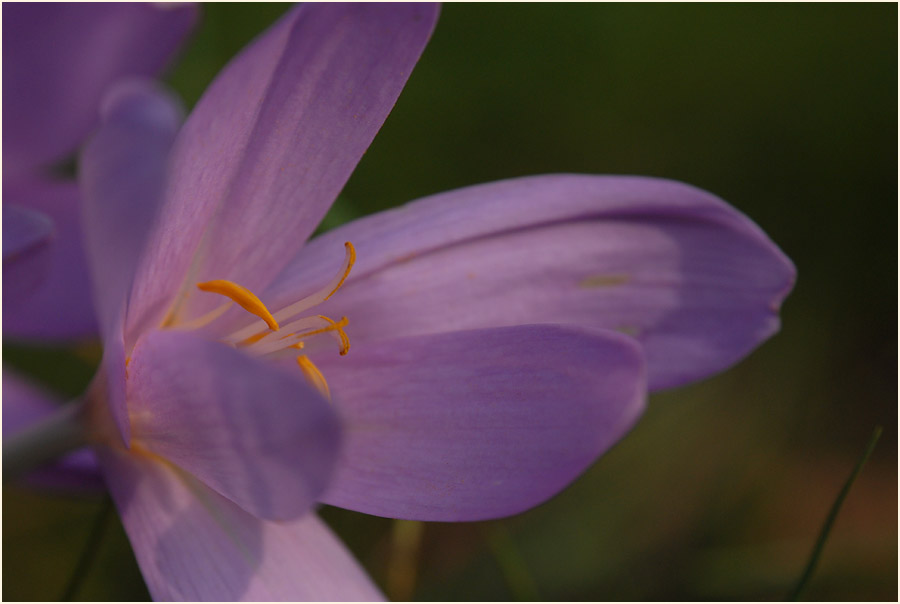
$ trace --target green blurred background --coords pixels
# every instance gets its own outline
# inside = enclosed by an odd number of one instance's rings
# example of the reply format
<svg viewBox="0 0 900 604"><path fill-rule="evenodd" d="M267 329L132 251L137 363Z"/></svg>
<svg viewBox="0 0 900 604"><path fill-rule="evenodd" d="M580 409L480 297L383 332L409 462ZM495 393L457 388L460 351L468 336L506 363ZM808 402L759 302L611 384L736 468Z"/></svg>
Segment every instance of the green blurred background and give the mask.
<svg viewBox="0 0 900 604"><path fill-rule="evenodd" d="M798 285L784 306L782 332L737 367L705 382L652 396L647 413L631 434L563 493L528 513L501 521L468 524L400 523L327 507L322 513L392 598L489 600L778 599L785 597L803 568L824 517L877 423L886 428L879 446L846 500L806 597L824 600L897 600L897 315L895 245L897 211L897 6L893 4L762 5L450 4L398 104L326 221L326 227L434 192L507 177L552 172L644 174L683 180L716 193L756 220L798 266ZM33 492L14 485L3 490L3 595L6 600L60 599L91 532L103 499ZM222 4L205 6L201 24L167 79L190 107L226 61L284 11L288 5ZM126 538L114 514L76 597L87 600L128 600L148 598ZM89 343L70 350L35 348L4 340L4 361L66 396L77 395L89 378L99 350Z"/></svg>

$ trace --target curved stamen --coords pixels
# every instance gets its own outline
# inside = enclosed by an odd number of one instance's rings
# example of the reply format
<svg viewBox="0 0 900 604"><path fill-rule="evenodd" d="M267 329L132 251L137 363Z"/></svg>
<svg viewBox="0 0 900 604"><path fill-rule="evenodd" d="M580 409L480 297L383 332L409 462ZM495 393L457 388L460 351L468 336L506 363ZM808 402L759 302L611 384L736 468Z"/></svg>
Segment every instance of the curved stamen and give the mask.
<svg viewBox="0 0 900 604"><path fill-rule="evenodd" d="M329 388L323 375L317 367L310 361L308 357L304 355L300 355L296 359L298 365L309 383L314 387L329 401L331 401L331 396Z"/></svg>
<svg viewBox="0 0 900 604"><path fill-rule="evenodd" d="M339 354L342 356L346 355L349 351L350 345L349 338L343 329L348 323L347 317L343 317L338 323L325 316L319 314L319 317L331 323L331 327L339 339L341 347ZM326 331L326 329L321 331Z"/></svg>
<svg viewBox="0 0 900 604"><path fill-rule="evenodd" d="M230 281L224 280L215 280L207 282L199 283L196 286L202 291L219 294L229 298L238 304L246 310L262 319L272 331L279 331L279 326L276 320L257 296L247 289Z"/></svg>
<svg viewBox="0 0 900 604"><path fill-rule="evenodd" d="M292 304L277 311L274 316L277 320L282 321L310 308L328 300L332 295L338 291L345 281L355 263L356 257L355 247L349 241L345 243L345 258L340 271L331 281L320 289Z"/></svg>

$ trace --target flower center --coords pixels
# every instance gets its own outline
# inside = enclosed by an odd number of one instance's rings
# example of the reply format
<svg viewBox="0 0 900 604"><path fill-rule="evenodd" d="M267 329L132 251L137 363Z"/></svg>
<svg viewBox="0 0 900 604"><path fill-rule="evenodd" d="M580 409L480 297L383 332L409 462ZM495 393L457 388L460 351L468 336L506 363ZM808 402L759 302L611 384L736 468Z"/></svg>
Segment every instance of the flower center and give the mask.
<svg viewBox="0 0 900 604"><path fill-rule="evenodd" d="M207 325L222 315L234 302L259 319L225 336L223 342L241 349L249 354L275 359L294 355L298 365L308 382L330 401L330 391L323 375L308 357L309 353L320 347L323 339L317 336L329 335L338 343L340 356L349 352L349 339L343 329L348 323L346 316L337 321L323 315L312 315L302 316L304 312L329 299L343 285L356 259L355 249L350 242L345 242L345 258L339 273L322 288L272 313L258 297L246 288L227 280L216 280L198 283L197 288L205 292L223 296L231 300L198 319L176 326L182 329L193 329ZM297 355L301 349L305 354Z"/></svg>

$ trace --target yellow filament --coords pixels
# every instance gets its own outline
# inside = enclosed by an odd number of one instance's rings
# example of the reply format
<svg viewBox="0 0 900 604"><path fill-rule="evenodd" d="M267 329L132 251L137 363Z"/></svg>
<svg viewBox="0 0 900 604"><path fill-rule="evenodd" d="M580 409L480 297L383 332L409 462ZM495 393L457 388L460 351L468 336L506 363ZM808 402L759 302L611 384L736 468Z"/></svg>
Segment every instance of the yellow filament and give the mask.
<svg viewBox="0 0 900 604"><path fill-rule="evenodd" d="M276 320L257 296L247 289L230 281L224 280L214 280L209 282L198 283L197 287L202 291L219 294L231 299L249 312L257 316L265 322L272 331L279 331L279 326Z"/></svg>
<svg viewBox="0 0 900 604"><path fill-rule="evenodd" d="M335 293L339 290L350 273L356 259L356 254L355 249L351 242L347 241L344 245L349 257L342 276L334 288L327 294L323 300L323 302L327 300Z"/></svg>
<svg viewBox="0 0 900 604"><path fill-rule="evenodd" d="M310 361L308 357L304 355L299 355L296 360L308 382L320 392L327 400L331 400L330 390L324 377L317 367Z"/></svg>

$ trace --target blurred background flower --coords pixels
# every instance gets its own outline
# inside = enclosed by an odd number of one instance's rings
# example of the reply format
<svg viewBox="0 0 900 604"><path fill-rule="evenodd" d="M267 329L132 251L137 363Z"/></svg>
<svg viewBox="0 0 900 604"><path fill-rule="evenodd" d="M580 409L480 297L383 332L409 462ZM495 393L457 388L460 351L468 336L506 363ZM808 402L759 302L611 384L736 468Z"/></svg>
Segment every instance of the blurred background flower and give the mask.
<svg viewBox="0 0 900 604"><path fill-rule="evenodd" d="M45 216L53 228L41 281L34 281L26 303L21 303L12 291L25 289L13 279L17 271L3 271L8 293L3 299L4 334L14 338L36 339L48 342L90 337L97 332L88 282L80 228L80 194L72 176L70 158L97 124L100 100L111 84L122 77L157 75L182 45L197 20L197 6L190 4L166 6L132 3L87 4L11 3L4 7L3 50L3 199L5 216L11 204Z"/></svg>
<svg viewBox="0 0 900 604"><path fill-rule="evenodd" d="M326 507L321 513L394 598L606 600L639 599L775 599L784 597L799 576L825 515L876 423L887 431L845 503L807 596L812 599L891 600L897 599L897 426L894 252L897 187L897 6L887 5L449 5L399 102L327 219L326 228L427 194L496 179L547 172L646 174L682 180L714 192L754 219L798 266L799 282L782 310L783 331L736 368L700 384L655 395L641 424L564 493L530 512L501 521L466 524L399 523ZM103 504L99 498L37 493L5 484L3 548L6 599L58 599L73 574ZM287 5L205 5L197 33L167 78L190 107L229 58L287 9ZM27 346L6 336L3 349L6 365L29 375L63 397L82 392L98 360L99 347L87 342L74 349ZM90 600L128 600L148 597L127 541L113 514L75 597Z"/></svg>

